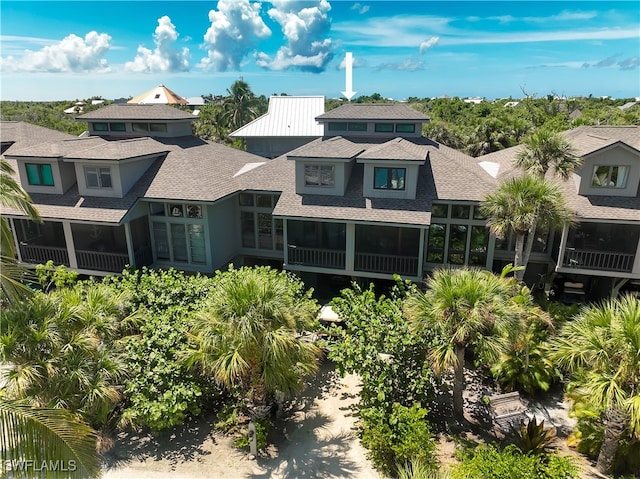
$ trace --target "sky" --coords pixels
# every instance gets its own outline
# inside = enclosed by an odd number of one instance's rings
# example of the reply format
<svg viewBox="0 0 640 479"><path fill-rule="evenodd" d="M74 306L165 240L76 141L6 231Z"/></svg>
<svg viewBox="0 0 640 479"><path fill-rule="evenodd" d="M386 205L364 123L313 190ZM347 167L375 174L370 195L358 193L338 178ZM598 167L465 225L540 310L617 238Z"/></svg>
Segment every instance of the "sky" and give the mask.
<svg viewBox="0 0 640 479"><path fill-rule="evenodd" d="M491 99L535 95L640 97L640 1L459 1L331 0L309 1L275 0L268 2L241 0L195 1L0 1L0 99L42 101L86 99L93 97L112 99L137 96L162 83L185 98L208 94L223 96L234 81L244 79L256 94L322 95L337 99L347 88L346 53L352 53L352 86L357 96L378 93L387 98L459 96Z"/></svg>

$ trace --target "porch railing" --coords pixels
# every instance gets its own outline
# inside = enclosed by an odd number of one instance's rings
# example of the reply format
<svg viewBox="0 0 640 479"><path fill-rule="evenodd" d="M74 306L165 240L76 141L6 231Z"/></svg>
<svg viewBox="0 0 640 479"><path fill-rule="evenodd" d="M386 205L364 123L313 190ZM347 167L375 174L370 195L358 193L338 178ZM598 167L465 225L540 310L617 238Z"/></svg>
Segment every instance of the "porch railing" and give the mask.
<svg viewBox="0 0 640 479"><path fill-rule="evenodd" d="M335 250L315 248L310 248L288 245L288 264L295 265L313 266L337 269L345 269L345 251L341 250Z"/></svg>
<svg viewBox="0 0 640 479"><path fill-rule="evenodd" d="M122 272L125 267L129 262L129 258L127 254L100 252L76 250L76 257L78 265L78 268L100 271L114 272L118 273Z"/></svg>
<svg viewBox="0 0 640 479"><path fill-rule="evenodd" d="M69 259L67 249L63 247L57 247L33 245L20 243L19 245L22 262L33 264L43 264L50 260L57 265L64 265L69 266Z"/></svg>
<svg viewBox="0 0 640 479"><path fill-rule="evenodd" d="M368 253L355 253L355 270L360 271L379 273L396 274L410 275L414 276L418 274L418 258L413 256L402 256Z"/></svg>
<svg viewBox="0 0 640 479"><path fill-rule="evenodd" d="M632 272L635 255L633 254L625 253L607 252L591 250L585 250L570 248L566 248L563 261L563 267L592 270L598 270L624 272Z"/></svg>

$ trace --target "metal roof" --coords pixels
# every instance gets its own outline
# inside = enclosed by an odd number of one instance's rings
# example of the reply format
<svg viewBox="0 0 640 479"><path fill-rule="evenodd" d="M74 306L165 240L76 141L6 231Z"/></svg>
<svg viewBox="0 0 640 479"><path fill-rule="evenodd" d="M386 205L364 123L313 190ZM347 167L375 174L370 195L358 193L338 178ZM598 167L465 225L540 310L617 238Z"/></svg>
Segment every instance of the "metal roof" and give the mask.
<svg viewBox="0 0 640 479"><path fill-rule="evenodd" d="M272 96L269 100L268 112L230 134L231 137L308 137L315 138L323 135L323 126L314 119L323 113L325 100L323 96Z"/></svg>

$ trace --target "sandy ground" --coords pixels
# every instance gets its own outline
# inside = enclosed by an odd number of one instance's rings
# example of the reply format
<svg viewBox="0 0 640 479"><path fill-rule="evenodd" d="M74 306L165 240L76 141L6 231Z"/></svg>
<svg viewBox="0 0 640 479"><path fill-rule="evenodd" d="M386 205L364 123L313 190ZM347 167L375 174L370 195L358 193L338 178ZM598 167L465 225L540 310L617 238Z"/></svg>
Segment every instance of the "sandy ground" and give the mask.
<svg viewBox="0 0 640 479"><path fill-rule="evenodd" d="M323 364L320 372L309 387L299 395L289 412L289 419L273 431L274 447L254 460L232 446L232 439L211 434L210 420L199 420L155 438L150 436L122 435L106 456L104 474L105 479L216 478L232 479L261 478L303 479L308 478L351 478L376 479L380 477L366 457L364 449L353 432L354 419L351 407L357 400L359 385L355 375L340 378L330 364Z"/></svg>

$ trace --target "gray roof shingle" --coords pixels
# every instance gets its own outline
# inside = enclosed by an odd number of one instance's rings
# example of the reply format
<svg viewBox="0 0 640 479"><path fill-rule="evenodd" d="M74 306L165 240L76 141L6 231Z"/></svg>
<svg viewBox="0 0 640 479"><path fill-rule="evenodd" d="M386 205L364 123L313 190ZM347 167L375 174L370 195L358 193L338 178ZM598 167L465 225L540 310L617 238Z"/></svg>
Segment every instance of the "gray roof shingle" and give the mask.
<svg viewBox="0 0 640 479"><path fill-rule="evenodd" d="M108 105L76 117L77 120L130 120L159 121L182 120L188 119L192 120L196 119L191 112L181 110L172 106L157 104L132 104L125 103L121 104L114 104Z"/></svg>
<svg viewBox="0 0 640 479"><path fill-rule="evenodd" d="M323 122L334 120L378 120L383 121L387 120L392 121L406 120L411 121L428 121L430 117L422 113L407 105L399 103L360 104L356 103L347 103L316 117L317 120Z"/></svg>

